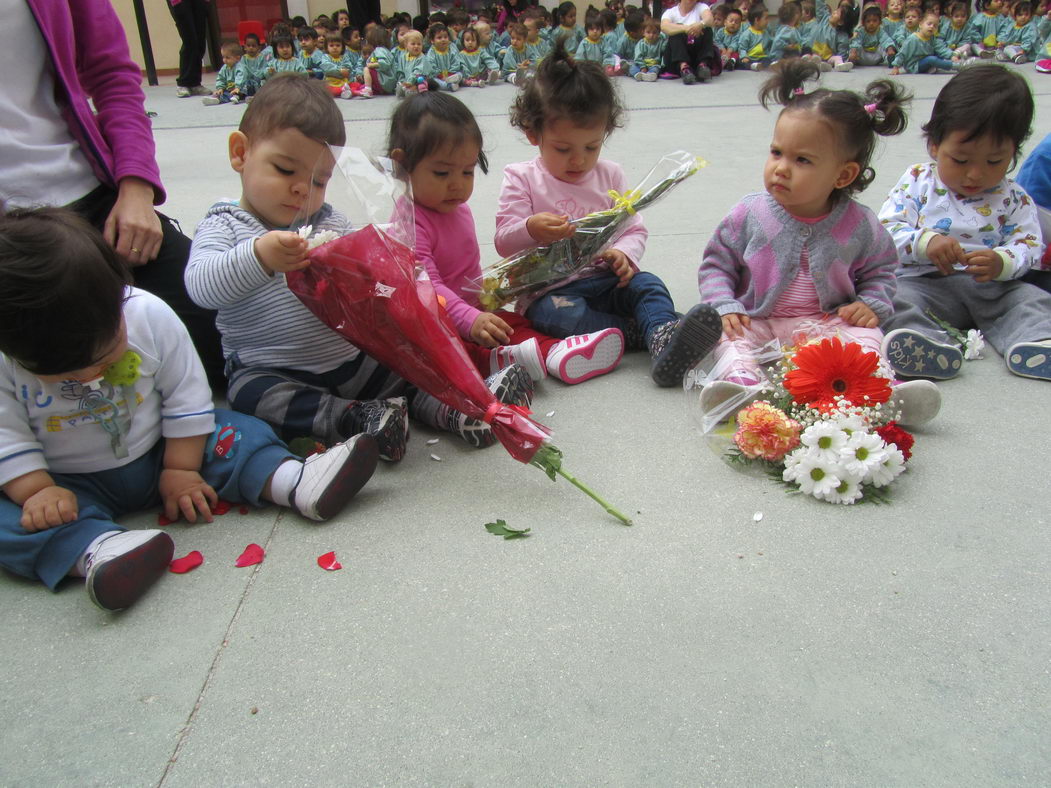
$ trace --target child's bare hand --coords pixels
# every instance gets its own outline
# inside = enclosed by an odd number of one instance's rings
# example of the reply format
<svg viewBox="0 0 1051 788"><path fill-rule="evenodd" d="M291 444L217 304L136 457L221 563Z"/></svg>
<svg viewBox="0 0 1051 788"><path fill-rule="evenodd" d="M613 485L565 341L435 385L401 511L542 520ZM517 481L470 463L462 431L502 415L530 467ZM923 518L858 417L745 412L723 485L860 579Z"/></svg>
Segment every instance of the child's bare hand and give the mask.
<svg viewBox="0 0 1051 788"><path fill-rule="evenodd" d="M22 506L23 513L20 523L27 532L38 532L73 521L78 513L78 505L75 493L65 488L53 485L40 490L25 500Z"/></svg>
<svg viewBox="0 0 1051 788"><path fill-rule="evenodd" d="M728 338L733 339L743 337L745 332L750 326L750 317L746 314L733 313L722 316L722 320L723 332Z"/></svg>
<svg viewBox="0 0 1051 788"><path fill-rule="evenodd" d="M302 269L310 263L306 258L307 242L296 233L288 231L269 231L255 241L255 252L262 265L271 272L282 273Z"/></svg>
<svg viewBox="0 0 1051 788"><path fill-rule="evenodd" d="M953 271L953 266L957 263L966 263L965 254L959 243L954 239L939 234L930 240L926 249L927 256L943 275L950 275Z"/></svg>
<svg viewBox="0 0 1051 788"><path fill-rule="evenodd" d="M506 322L493 313L489 312L482 312L476 319L470 331L471 338L477 343L485 347L495 347L508 343L513 330Z"/></svg>
<svg viewBox="0 0 1051 788"><path fill-rule="evenodd" d="M994 280L1003 272L1003 261L999 254L992 250L979 250L965 255L966 273L974 277L976 282L988 282Z"/></svg>
<svg viewBox="0 0 1051 788"><path fill-rule="evenodd" d="M161 473L159 483L159 491L166 517L171 520L177 520L181 514L188 522L196 523L198 511L206 522L213 522L211 510L218 502L218 496L214 489L206 483L197 471L173 469L164 469Z"/></svg>
<svg viewBox="0 0 1051 788"><path fill-rule="evenodd" d="M860 301L856 301L841 307L837 310L837 315L843 320L853 326L865 328L876 328L879 324L879 318L869 306Z"/></svg>
<svg viewBox="0 0 1051 788"><path fill-rule="evenodd" d="M634 276L635 272L628 257L622 251L615 249L610 249L602 254L600 257L608 262L612 271L619 279L618 288L622 288L626 286Z"/></svg>
<svg viewBox="0 0 1051 788"><path fill-rule="evenodd" d="M542 244L549 244L567 238L572 235L575 230L575 226L570 224L568 215L558 215L548 212L543 212L532 216L527 220L526 228L532 238Z"/></svg>

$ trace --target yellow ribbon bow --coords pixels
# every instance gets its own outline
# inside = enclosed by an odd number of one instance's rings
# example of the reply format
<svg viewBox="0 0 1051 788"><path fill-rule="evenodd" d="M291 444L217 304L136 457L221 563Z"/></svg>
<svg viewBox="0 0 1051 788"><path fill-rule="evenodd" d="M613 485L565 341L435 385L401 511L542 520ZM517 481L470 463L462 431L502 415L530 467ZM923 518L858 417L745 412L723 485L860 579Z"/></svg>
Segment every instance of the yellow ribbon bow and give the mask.
<svg viewBox="0 0 1051 788"><path fill-rule="evenodd" d="M624 210L630 215L635 215L634 203L640 198L641 194L639 190L630 190L622 194L616 190L610 189L607 194L614 200L611 209L620 208Z"/></svg>

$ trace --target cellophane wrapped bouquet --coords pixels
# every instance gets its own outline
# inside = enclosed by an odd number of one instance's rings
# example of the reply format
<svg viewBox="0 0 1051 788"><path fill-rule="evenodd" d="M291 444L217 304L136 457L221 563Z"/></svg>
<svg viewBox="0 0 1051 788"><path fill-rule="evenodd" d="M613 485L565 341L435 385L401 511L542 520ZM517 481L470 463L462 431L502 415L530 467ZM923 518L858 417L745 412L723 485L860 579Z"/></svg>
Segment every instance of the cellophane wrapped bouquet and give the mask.
<svg viewBox="0 0 1051 788"><path fill-rule="evenodd" d="M548 245L539 245L522 251L484 269L480 281L474 282L482 309L493 311L509 304L526 295L539 292L560 282L593 263L594 259L610 248L625 230L625 225L637 212L656 202L674 187L706 165L705 161L683 151L677 151L663 157L633 190L625 193L609 192L614 205L609 209L592 213L572 221L575 231L570 237Z"/></svg>
<svg viewBox="0 0 1051 788"><path fill-rule="evenodd" d="M760 383L733 390L731 397L711 396L719 392L718 382L733 376L734 371L712 354L687 374L684 381L689 407L711 448L736 467L760 469L793 492L803 493L828 503L889 502L889 487L907 467L915 439L895 422L898 414L891 400L891 381L881 356L836 334L798 333L789 347L775 341L764 346L756 356ZM704 388L716 384L706 396Z"/></svg>
<svg viewBox="0 0 1051 788"><path fill-rule="evenodd" d="M630 520L562 468L562 452L549 441L550 430L530 419L528 410L498 402L470 361L423 267L414 257L414 212L406 178L396 177L395 164L388 159L373 159L357 148L331 148L331 158L318 164L321 180L328 180L327 199L348 219L348 232L315 234L302 216L299 231L308 240L310 265L286 275L289 289L327 326L404 379L467 416L489 423L497 439L516 460L539 467L553 480L559 474L600 503L610 513L628 525Z"/></svg>

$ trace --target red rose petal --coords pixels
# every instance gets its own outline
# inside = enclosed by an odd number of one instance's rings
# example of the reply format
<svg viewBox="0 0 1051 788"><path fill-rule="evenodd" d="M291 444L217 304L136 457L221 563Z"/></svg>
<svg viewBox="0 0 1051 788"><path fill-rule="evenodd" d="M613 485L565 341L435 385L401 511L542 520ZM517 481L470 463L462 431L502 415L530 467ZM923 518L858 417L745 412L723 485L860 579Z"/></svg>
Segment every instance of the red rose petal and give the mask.
<svg viewBox="0 0 1051 788"><path fill-rule="evenodd" d="M247 546L242 554L235 560L235 567L243 567L255 565L262 562L265 554L263 549L259 544L252 543Z"/></svg>
<svg viewBox="0 0 1051 788"><path fill-rule="evenodd" d="M169 518L162 512L158 516L157 520L158 526L163 527L170 525L176 521Z"/></svg>
<svg viewBox="0 0 1051 788"><path fill-rule="evenodd" d="M215 515L225 515L231 508L232 504L226 500L219 499L216 505L212 509L212 513Z"/></svg>
<svg viewBox="0 0 1051 788"><path fill-rule="evenodd" d="M342 569L342 564L337 561L335 553L334 551L325 554L318 557L317 562L320 567L328 571L332 571Z"/></svg>
<svg viewBox="0 0 1051 788"><path fill-rule="evenodd" d="M193 550L184 557L173 560L170 564L169 568L170 572L178 574L186 573L201 565L204 561L203 555L199 551Z"/></svg>
<svg viewBox="0 0 1051 788"><path fill-rule="evenodd" d="M241 515L245 515L249 513L249 507L245 506L240 506L239 508L239 512Z"/></svg>

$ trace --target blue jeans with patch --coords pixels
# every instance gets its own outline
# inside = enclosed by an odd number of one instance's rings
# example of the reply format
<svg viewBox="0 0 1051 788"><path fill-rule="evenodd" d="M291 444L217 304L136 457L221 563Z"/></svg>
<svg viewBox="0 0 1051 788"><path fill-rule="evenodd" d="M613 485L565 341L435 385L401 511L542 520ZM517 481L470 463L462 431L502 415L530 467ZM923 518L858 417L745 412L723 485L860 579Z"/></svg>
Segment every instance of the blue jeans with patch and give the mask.
<svg viewBox="0 0 1051 788"><path fill-rule="evenodd" d="M917 69L917 73L929 73L937 70L952 71L955 67L952 61L933 55L930 55L923 58L918 62Z"/></svg>
<svg viewBox="0 0 1051 788"><path fill-rule="evenodd" d="M527 308L526 316L540 333L561 338L613 328L626 332L629 320L634 319L647 347L656 327L678 319L670 293L661 279L650 272L637 272L625 287L618 289L619 278L611 273L580 279L544 295Z"/></svg>
<svg viewBox="0 0 1051 788"><path fill-rule="evenodd" d="M165 442L163 438L146 454L123 466L97 472L78 474L51 473L54 483L75 493L78 505L77 519L60 526L37 532L28 532L21 525L22 508L0 493L0 566L22 576L39 579L53 590L68 573L91 542L103 533L127 530L114 523L116 517L160 506L158 484L163 465ZM223 500L259 506L265 485L278 466L287 459L299 461L264 422L248 415L217 409L215 415L216 429L207 441L200 474Z"/></svg>

